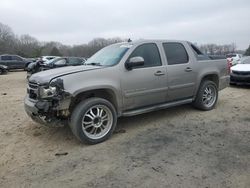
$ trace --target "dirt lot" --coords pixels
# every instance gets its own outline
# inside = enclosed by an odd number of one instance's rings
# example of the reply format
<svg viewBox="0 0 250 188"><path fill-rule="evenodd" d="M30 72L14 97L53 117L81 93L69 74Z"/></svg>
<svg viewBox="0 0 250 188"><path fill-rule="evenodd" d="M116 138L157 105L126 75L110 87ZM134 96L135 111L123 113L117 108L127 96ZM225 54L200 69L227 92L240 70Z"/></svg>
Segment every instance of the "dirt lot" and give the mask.
<svg viewBox="0 0 250 188"><path fill-rule="evenodd" d="M242 87L231 87L221 92L218 104L215 110L207 112L202 112L194 109L189 105L159 111L129 118L123 118L118 121L118 127L111 139L103 143L92 146L80 144L74 137L68 127L58 128L48 128L34 123L26 116L23 106L23 100L26 90L25 72L11 72L7 75L0 76L0 160L0 187L111 187L250 187L250 89Z"/></svg>

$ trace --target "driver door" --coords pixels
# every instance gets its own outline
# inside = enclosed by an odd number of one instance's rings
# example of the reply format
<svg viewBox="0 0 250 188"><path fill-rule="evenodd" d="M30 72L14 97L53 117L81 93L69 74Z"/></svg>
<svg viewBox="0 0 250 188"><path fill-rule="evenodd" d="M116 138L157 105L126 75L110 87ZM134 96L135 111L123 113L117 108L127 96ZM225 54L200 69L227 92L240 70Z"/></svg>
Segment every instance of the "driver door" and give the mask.
<svg viewBox="0 0 250 188"><path fill-rule="evenodd" d="M142 66L135 67L131 70L126 70L124 77L121 81L122 90L123 94L123 102L125 110L129 110L161 103L165 102L166 97L167 93L166 88L166 70L162 63L159 51L157 45L154 43L146 43L148 44L143 44L137 47L131 54L128 59L128 60L133 57L142 57L144 60L144 65Z"/></svg>

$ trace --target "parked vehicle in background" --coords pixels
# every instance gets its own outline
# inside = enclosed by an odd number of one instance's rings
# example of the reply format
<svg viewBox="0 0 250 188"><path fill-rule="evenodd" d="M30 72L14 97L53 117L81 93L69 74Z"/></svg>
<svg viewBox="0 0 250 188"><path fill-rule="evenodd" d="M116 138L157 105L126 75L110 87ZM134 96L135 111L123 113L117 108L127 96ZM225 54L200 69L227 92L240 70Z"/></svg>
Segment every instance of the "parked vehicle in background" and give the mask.
<svg viewBox="0 0 250 188"><path fill-rule="evenodd" d="M0 65L0 75L3 74L7 73L8 71L8 67L4 65Z"/></svg>
<svg viewBox="0 0 250 188"><path fill-rule="evenodd" d="M227 59L225 55L209 55L210 58L214 60L219 59Z"/></svg>
<svg viewBox="0 0 250 188"><path fill-rule="evenodd" d="M56 68L67 66L74 66L83 65L86 60L84 59L86 58L78 57L58 57L56 58L51 60L46 62L47 63L42 64L41 70L46 70Z"/></svg>
<svg viewBox="0 0 250 188"><path fill-rule="evenodd" d="M246 56L248 57L244 57L241 59L241 63L240 63L236 65L231 68L230 80L230 84L237 84L246 85L250 85L250 56Z"/></svg>
<svg viewBox="0 0 250 188"><path fill-rule="evenodd" d="M58 56L41 56L43 62L47 62L55 58L60 57Z"/></svg>
<svg viewBox="0 0 250 188"><path fill-rule="evenodd" d="M39 59L37 58L26 58L26 60L32 63L37 61Z"/></svg>
<svg viewBox="0 0 250 188"><path fill-rule="evenodd" d="M30 77L27 90L27 94L25 98L25 109L27 113L34 121L45 124L49 126L53 126L59 122L68 122L73 133L80 141L92 144L101 142L109 138L112 134L116 126L118 116L131 116L156 110L184 104L191 103L197 108L203 110L210 110L215 107L218 97L218 91L228 86L229 82L229 74L230 70L226 60L212 60L191 43L185 41L167 40L143 40L143 41L120 43L108 46L99 51L85 62L85 66L74 67L72 66L40 72L35 74Z"/></svg>
<svg viewBox="0 0 250 188"><path fill-rule="evenodd" d="M27 77L31 76L30 75L38 72L61 67L70 66L74 66L83 65L85 61L85 58L79 57L57 57L49 61L45 62L44 62L41 60L39 60L35 63L30 64L27 69Z"/></svg>
<svg viewBox="0 0 250 188"><path fill-rule="evenodd" d="M230 65L233 66L239 63L240 63L241 57L242 59L242 54L239 54L231 53L226 55L227 61L228 61L232 64Z"/></svg>
<svg viewBox="0 0 250 188"><path fill-rule="evenodd" d="M23 69L25 70L27 66L32 62L20 56L16 55L12 55L4 54L6 55L1 55L0 58L0 64L3 65L7 66L8 68L8 70L15 69Z"/></svg>

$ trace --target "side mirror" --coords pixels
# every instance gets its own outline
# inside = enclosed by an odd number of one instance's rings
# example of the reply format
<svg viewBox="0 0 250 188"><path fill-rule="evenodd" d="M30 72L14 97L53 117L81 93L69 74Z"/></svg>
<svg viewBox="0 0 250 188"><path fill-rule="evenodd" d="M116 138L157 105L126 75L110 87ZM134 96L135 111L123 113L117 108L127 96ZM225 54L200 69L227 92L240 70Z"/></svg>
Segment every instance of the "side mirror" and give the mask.
<svg viewBox="0 0 250 188"><path fill-rule="evenodd" d="M143 66L144 64L144 58L139 56L135 57L133 57L129 59L130 60L126 62L125 65L125 66L127 70L131 70L134 68L132 67Z"/></svg>

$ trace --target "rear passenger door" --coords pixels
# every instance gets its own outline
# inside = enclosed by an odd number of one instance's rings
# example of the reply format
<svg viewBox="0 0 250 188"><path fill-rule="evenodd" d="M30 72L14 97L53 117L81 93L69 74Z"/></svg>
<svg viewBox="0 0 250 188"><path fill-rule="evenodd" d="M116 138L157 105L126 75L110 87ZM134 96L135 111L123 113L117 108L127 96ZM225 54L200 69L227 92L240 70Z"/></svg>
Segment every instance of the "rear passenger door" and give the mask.
<svg viewBox="0 0 250 188"><path fill-rule="evenodd" d="M195 87L195 83L196 73L195 73L193 65L185 48L183 44L178 42L165 42L167 43L163 43L163 46L165 53L168 65L167 64L168 90L169 88L168 93L167 101L171 101L185 99L192 97L194 92Z"/></svg>
<svg viewBox="0 0 250 188"><path fill-rule="evenodd" d="M164 102L166 98L167 94L166 85L166 71L165 67L162 62L158 47L155 43L146 43L141 45L140 45L132 52L127 61L133 57L142 57L144 60L144 65L142 66L134 67L133 70L126 70L124 74L124 78L121 79L121 83L123 95L123 101L125 108L124 110L128 110L151 105Z"/></svg>
<svg viewBox="0 0 250 188"><path fill-rule="evenodd" d="M25 61L20 57L15 55L13 56L12 57L12 63L11 63L14 68L19 69L24 69L25 67Z"/></svg>

